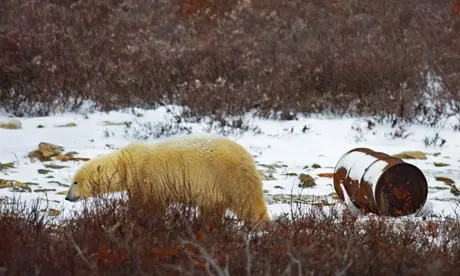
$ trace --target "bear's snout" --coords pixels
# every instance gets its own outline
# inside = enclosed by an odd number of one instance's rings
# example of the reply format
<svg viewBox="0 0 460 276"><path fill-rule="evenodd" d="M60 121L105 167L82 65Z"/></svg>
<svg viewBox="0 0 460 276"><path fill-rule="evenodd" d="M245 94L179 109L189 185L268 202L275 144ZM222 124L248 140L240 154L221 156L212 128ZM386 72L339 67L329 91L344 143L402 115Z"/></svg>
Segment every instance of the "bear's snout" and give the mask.
<svg viewBox="0 0 460 276"><path fill-rule="evenodd" d="M77 197L73 197L67 196L66 195L65 200L72 202L78 201L79 198Z"/></svg>

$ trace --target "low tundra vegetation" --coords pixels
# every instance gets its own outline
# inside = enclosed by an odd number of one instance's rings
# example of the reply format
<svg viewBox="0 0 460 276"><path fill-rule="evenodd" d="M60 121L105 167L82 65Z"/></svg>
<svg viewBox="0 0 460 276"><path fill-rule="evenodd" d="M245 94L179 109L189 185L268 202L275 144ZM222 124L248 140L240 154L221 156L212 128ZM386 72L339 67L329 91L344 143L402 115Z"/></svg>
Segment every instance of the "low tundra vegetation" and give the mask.
<svg viewBox="0 0 460 276"><path fill-rule="evenodd" d="M452 13L455 2L429 0L353 2L335 0L326 2L295 0L281 3L273 0L247 0L227 2L214 0L132 1L56 1L4 0L0 4L0 108L16 116L35 115L41 116L64 110L78 111L89 103L88 110L108 110L139 107L150 108L170 104L190 107L192 115L208 116L241 115L253 110L258 115L284 120L294 120L297 113L330 113L338 116L347 114L371 116L401 122L416 122L438 127L448 115L458 118L460 107L459 57L460 27L458 15ZM388 135L398 138L406 135L403 125ZM453 122L452 128L459 129L458 123Z"/></svg>
<svg viewBox="0 0 460 276"><path fill-rule="evenodd" d="M236 134L242 131L260 131L240 116L250 111L257 115L282 120L295 120L297 113L324 113L371 116L369 121L353 126L357 141L364 139L364 133L375 131L375 124L391 124L388 138L401 139L409 138L408 124L416 122L434 127L442 125L445 117L454 116L453 129L460 130L460 55L460 27L458 15L452 15L452 6L446 1L422 0L396 1L289 1L259 0L245 1L185 0L161 1L57 1L3 0L0 4L0 108L15 116L45 116L61 110L78 111L90 101L90 108L106 111L121 108L149 108L174 104L190 107L189 114L184 113L170 123L126 124L124 135L142 139L190 132L186 122L209 119L207 129L225 134ZM319 206L295 213L301 203L292 204L292 211L257 230L235 219L199 218L191 206L181 206L164 213L158 205L133 200L100 198L67 217L43 213L38 203L30 205L0 199L0 275L354 275L457 275L460 268L460 221L452 219L428 218L419 220L393 219L371 216L362 219L338 210L327 213ZM46 160L51 159L74 160L74 153L57 153L45 143L42 150L31 152L31 159ZM427 147L440 148L449 142L437 134L423 140ZM0 164L2 172L11 169L12 164ZM460 191L451 184L451 192L459 196ZM3 128L17 128L17 124L3 124ZM19 188L18 182L0 184Z"/></svg>
<svg viewBox="0 0 460 276"><path fill-rule="evenodd" d="M418 220L394 219L372 216L359 219L350 213L333 207L329 213L318 207L300 209L294 204L290 213L276 218L260 229L252 229L242 221L230 216L223 219L199 217L190 205L176 206L163 213L156 204L123 199L110 199L101 197L84 205L81 211L62 216L49 217L40 212L38 204L25 205L17 201L0 205L0 275L310 275L456 275L460 267L460 221L451 219L437 220L427 218Z"/></svg>

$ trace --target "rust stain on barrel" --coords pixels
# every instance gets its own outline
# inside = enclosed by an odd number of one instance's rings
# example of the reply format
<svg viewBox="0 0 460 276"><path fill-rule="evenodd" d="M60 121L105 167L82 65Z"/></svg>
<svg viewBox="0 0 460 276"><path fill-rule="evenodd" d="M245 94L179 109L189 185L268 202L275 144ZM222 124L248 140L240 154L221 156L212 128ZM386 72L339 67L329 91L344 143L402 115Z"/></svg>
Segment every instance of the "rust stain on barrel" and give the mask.
<svg viewBox="0 0 460 276"><path fill-rule="evenodd" d="M377 152L367 148L356 148L345 153L337 164L335 170L333 180L334 184L334 188L340 199L345 200L342 189L340 184L342 184L348 196L353 204L364 211L389 216L402 216L412 214L421 209L426 202L428 191L427 181L420 169L413 165L405 162L398 158L393 157L385 153ZM355 176L359 176L357 179L350 176L350 172ZM352 154L359 154L354 159Z"/></svg>

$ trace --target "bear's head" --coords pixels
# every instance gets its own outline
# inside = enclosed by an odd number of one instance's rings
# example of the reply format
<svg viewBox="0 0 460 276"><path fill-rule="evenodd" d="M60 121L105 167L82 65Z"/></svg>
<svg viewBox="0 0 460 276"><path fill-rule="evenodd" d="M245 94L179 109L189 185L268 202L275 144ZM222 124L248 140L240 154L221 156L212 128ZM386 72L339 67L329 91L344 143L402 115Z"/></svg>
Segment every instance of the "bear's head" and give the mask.
<svg viewBox="0 0 460 276"><path fill-rule="evenodd" d="M93 182L92 176L96 175L91 171L90 167L83 167L77 171L73 177L71 182L70 187L66 195L65 200L73 202L93 196L92 190L92 180ZM101 166L97 166L97 170L101 170Z"/></svg>
<svg viewBox="0 0 460 276"><path fill-rule="evenodd" d="M77 171L73 177L70 187L64 200L74 202L96 196L102 194L117 191L117 189L113 189L118 185L119 176L117 172L113 172L113 170L108 170L106 166L100 165L95 166L85 166Z"/></svg>
<svg viewBox="0 0 460 276"><path fill-rule="evenodd" d="M122 179L126 176L126 169L127 159L118 155L116 151L115 153L101 156L89 161L76 172L72 179L71 185L65 198L65 200L73 202L102 194L112 193L120 191Z"/></svg>

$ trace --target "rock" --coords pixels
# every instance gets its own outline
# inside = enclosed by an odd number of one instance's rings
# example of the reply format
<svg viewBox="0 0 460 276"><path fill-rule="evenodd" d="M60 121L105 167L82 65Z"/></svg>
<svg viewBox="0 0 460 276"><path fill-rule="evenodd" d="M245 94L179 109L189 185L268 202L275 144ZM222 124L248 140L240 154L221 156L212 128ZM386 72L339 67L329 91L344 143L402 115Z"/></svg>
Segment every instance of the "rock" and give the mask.
<svg viewBox="0 0 460 276"><path fill-rule="evenodd" d="M47 211L47 215L50 216L59 216L61 213L61 211L56 209L50 209Z"/></svg>
<svg viewBox="0 0 460 276"><path fill-rule="evenodd" d="M452 185L450 189L450 191L453 195L458 196L460 196L460 192L458 188L454 185Z"/></svg>
<svg viewBox="0 0 460 276"><path fill-rule="evenodd" d="M310 175L301 173L299 176L300 183L299 186L300 187L306 188L315 186L316 184L314 178L311 176Z"/></svg>
<svg viewBox="0 0 460 276"><path fill-rule="evenodd" d="M321 202L321 201L318 196L310 195L280 194L275 194L271 195L266 195L265 198L267 202L267 204L282 203L295 203L312 204L316 202Z"/></svg>
<svg viewBox="0 0 460 276"><path fill-rule="evenodd" d="M331 196L333 199L340 200L340 199L339 195L335 192L333 192L327 196Z"/></svg>
<svg viewBox="0 0 460 276"><path fill-rule="evenodd" d="M273 164L259 164L259 166L263 167L273 170L277 171L276 170L276 169L286 167L288 166L284 164L281 163L283 162L277 162Z"/></svg>
<svg viewBox="0 0 460 276"><path fill-rule="evenodd" d="M9 169L15 168L15 166L14 162L1 163L0 161L0 171L6 170Z"/></svg>
<svg viewBox="0 0 460 276"><path fill-rule="evenodd" d="M314 169L321 168L321 166L319 164L315 163L314 164L313 163L311 167Z"/></svg>
<svg viewBox="0 0 460 276"><path fill-rule="evenodd" d="M438 181L444 182L445 184L450 185L454 183L455 183L452 179L445 177L440 176L436 176L435 179Z"/></svg>
<svg viewBox="0 0 460 276"><path fill-rule="evenodd" d="M25 184L29 186L32 186L30 185L35 186L39 186L39 184L34 182L22 182Z"/></svg>
<svg viewBox="0 0 460 276"><path fill-rule="evenodd" d="M333 178L334 174L335 173L318 173L317 175L320 177Z"/></svg>
<svg viewBox="0 0 460 276"><path fill-rule="evenodd" d="M39 144L39 151L44 155L42 156L48 157L55 156L59 154L64 151L64 148L61 146L55 145L50 143L42 142L40 143Z"/></svg>
<svg viewBox="0 0 460 276"><path fill-rule="evenodd" d="M44 164L44 166L45 168L58 169L68 168L68 166L65 166L53 164Z"/></svg>
<svg viewBox="0 0 460 276"><path fill-rule="evenodd" d="M70 185L61 183L62 182L56 181L48 181L49 184L57 184L59 186L66 187L70 187Z"/></svg>
<svg viewBox="0 0 460 276"><path fill-rule="evenodd" d="M284 189L284 187L277 185L275 186L274 187L274 188L279 189Z"/></svg>
<svg viewBox="0 0 460 276"><path fill-rule="evenodd" d="M257 170L260 172L258 173L265 174L272 173L276 173L276 169L272 168L271 168L264 170L259 170L261 169Z"/></svg>
<svg viewBox="0 0 460 276"><path fill-rule="evenodd" d="M40 125L37 126L37 128L45 128L45 126L40 124Z"/></svg>
<svg viewBox="0 0 460 276"><path fill-rule="evenodd" d="M58 154L60 155L56 156L56 159L62 162L70 161L71 157L70 157L65 154Z"/></svg>
<svg viewBox="0 0 460 276"><path fill-rule="evenodd" d="M330 202L326 200L322 199L324 200L322 200L319 202L314 202L310 204L320 207L327 206L331 206L336 204L336 202Z"/></svg>
<svg viewBox="0 0 460 276"><path fill-rule="evenodd" d="M449 166L451 165L446 163L440 162L434 162L434 166L438 167L442 167Z"/></svg>
<svg viewBox="0 0 460 276"><path fill-rule="evenodd" d="M430 187L430 189L431 190L430 193L432 190L446 190L450 188L448 187L443 187L434 186ZM448 184L447 184L447 185L451 186Z"/></svg>
<svg viewBox="0 0 460 276"><path fill-rule="evenodd" d="M47 174L53 171L45 169L44 169L39 169L37 170L39 174Z"/></svg>
<svg viewBox="0 0 460 276"><path fill-rule="evenodd" d="M63 153L64 149L63 147L43 142L40 142L38 150L30 151L28 155L32 162L34 162L36 158L42 162L51 161L53 157L57 160L62 162L71 161L87 161L91 158L75 157L75 155L79 153L74 151ZM46 165L50 168L61 169L59 168L64 168L67 166L50 165Z"/></svg>
<svg viewBox="0 0 460 276"><path fill-rule="evenodd" d="M13 188L17 188L24 191L30 192L32 191L30 187L26 184L18 181L14 181Z"/></svg>
<svg viewBox="0 0 460 276"><path fill-rule="evenodd" d="M259 172L262 178L262 180L277 180L277 178L273 176L273 173L269 172L267 172L259 170Z"/></svg>
<svg viewBox="0 0 460 276"><path fill-rule="evenodd" d="M5 129L20 129L22 128L22 124L20 120L16 119L12 119L2 122L0 122L0 128Z"/></svg>
<svg viewBox="0 0 460 276"><path fill-rule="evenodd" d="M104 121L102 122L104 126L125 126L130 127L132 124L133 123L128 121L122 122L116 122Z"/></svg>
<svg viewBox="0 0 460 276"><path fill-rule="evenodd" d="M42 162L46 161L50 161L52 157L58 156L60 154L64 151L64 148L60 146L48 143L42 142L40 144L39 142L38 150L33 151L29 152L29 154L28 155L32 162L36 159L40 160Z"/></svg>
<svg viewBox="0 0 460 276"><path fill-rule="evenodd" d="M276 173L276 169L281 167L283 165L275 164L270 165L264 164L260 164L261 167L268 168L264 170L258 170L261 175L263 180L277 180L277 178L273 175Z"/></svg>
<svg viewBox="0 0 460 276"><path fill-rule="evenodd" d="M14 180L10 180L0 179L0 189L7 188L11 188L14 190L21 192L30 192L32 191L30 187L26 184L19 181Z"/></svg>
<svg viewBox="0 0 460 276"><path fill-rule="evenodd" d="M291 173L287 172L289 173L284 173L281 175L290 176L296 176L299 174L292 172Z"/></svg>
<svg viewBox="0 0 460 276"><path fill-rule="evenodd" d="M76 123L72 122L69 123L61 125L55 125L55 127L76 127L77 125Z"/></svg>
<svg viewBox="0 0 460 276"><path fill-rule="evenodd" d="M420 151L403 151L403 152L396 154L395 154L391 156L397 158L402 159L411 159L426 160L427 158L426 154Z"/></svg>
<svg viewBox="0 0 460 276"><path fill-rule="evenodd" d="M2 189L6 188L11 187L11 184L7 182L5 181L7 180L0 179L0 189Z"/></svg>
<svg viewBox="0 0 460 276"><path fill-rule="evenodd" d="M57 190L55 189L49 189L45 188L41 188L39 189L35 189L34 192L52 192Z"/></svg>
<svg viewBox="0 0 460 276"><path fill-rule="evenodd" d="M90 160L90 158L76 157L74 156L78 154L78 152L72 151L70 152L66 152L68 153L62 154L62 153L57 156L56 155L56 159L62 162L73 161L86 161Z"/></svg>

